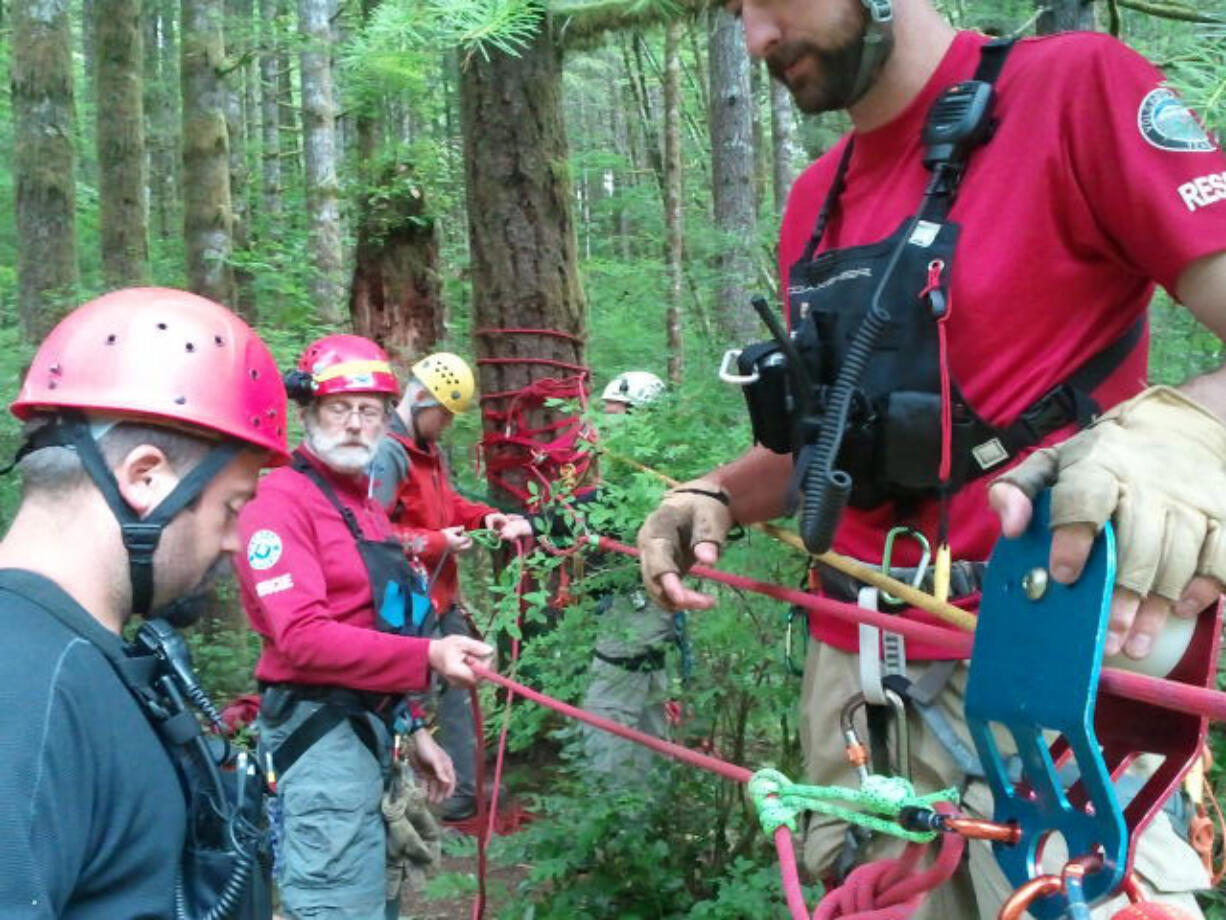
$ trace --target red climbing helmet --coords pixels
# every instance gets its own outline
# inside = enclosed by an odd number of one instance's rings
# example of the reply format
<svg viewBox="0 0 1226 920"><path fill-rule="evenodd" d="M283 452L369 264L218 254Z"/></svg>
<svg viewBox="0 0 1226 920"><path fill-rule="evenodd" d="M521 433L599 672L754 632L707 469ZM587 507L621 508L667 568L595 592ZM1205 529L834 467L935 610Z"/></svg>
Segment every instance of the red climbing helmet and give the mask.
<svg viewBox="0 0 1226 920"><path fill-rule="evenodd" d="M335 394L348 393L383 394L394 397L399 394L399 387L387 355L376 343L364 337L347 334L334 334L323 337L307 346L298 363L296 373L287 376L286 385L291 397L300 402Z"/></svg>
<svg viewBox="0 0 1226 920"><path fill-rule="evenodd" d="M274 359L265 344L249 326L227 308L193 293L163 288L130 288L107 293L73 310L47 335L37 352L10 412L24 421L43 411L62 409L111 412L189 425L239 440L270 452L274 465L288 461L285 393Z"/></svg>

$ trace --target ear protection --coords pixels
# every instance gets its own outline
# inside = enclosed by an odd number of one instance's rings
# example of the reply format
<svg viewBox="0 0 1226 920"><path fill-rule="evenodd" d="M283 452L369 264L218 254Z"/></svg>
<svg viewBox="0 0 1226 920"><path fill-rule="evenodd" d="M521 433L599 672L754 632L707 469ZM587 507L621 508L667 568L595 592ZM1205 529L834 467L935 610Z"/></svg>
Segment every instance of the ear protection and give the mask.
<svg viewBox="0 0 1226 920"><path fill-rule="evenodd" d="M283 373L283 381L287 395L290 399L302 406L309 404L314 397L315 387L313 377L310 373L297 369Z"/></svg>

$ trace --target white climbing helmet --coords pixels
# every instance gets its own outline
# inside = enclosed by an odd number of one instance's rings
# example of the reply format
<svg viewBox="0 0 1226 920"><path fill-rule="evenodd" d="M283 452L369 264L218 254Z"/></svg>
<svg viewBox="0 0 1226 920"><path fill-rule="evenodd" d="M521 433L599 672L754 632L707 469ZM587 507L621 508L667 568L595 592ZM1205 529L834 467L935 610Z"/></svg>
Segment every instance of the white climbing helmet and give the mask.
<svg viewBox="0 0 1226 920"><path fill-rule="evenodd" d="M665 385L659 377L652 373L644 371L627 371L618 375L607 384L601 395L601 400L624 403L637 408L651 403L665 391Z"/></svg>

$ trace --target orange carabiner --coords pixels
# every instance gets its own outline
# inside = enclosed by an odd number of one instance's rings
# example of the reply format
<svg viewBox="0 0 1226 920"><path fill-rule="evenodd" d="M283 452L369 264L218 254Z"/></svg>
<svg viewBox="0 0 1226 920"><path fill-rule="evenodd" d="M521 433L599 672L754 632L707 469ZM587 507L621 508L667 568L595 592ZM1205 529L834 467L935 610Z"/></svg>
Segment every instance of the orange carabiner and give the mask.
<svg viewBox="0 0 1226 920"><path fill-rule="evenodd" d="M1063 877L1056 875L1042 875L1031 880L1016 890L1000 909L997 920L1020 920L1033 902L1040 898L1062 892L1064 887Z"/></svg>

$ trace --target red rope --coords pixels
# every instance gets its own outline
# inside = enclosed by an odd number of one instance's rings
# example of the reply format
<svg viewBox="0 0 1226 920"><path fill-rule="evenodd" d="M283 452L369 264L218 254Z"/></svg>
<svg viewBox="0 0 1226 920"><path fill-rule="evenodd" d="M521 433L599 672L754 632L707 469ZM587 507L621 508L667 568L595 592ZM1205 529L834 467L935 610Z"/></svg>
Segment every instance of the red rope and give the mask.
<svg viewBox="0 0 1226 920"><path fill-rule="evenodd" d="M865 623L929 643L968 659L974 643L972 634L934 626L893 615L887 615L800 591L701 566L695 566L689 574L768 596L851 623ZM1099 690L1120 697L1149 703L1165 708L1226 723L1226 692L1111 668L1103 668L1100 675ZM599 538L599 547L638 557L638 550L603 536Z"/></svg>
<svg viewBox="0 0 1226 920"><path fill-rule="evenodd" d="M928 869L917 871L919 863L928 846L923 844L909 844L898 858L865 864L855 869L840 887L830 892L822 899L813 915L813 920L906 920L920 907L926 894L951 878L960 863L965 847L965 839L957 834L944 835L936 861ZM944 802L936 807L948 814L953 809Z"/></svg>
<svg viewBox="0 0 1226 920"><path fill-rule="evenodd" d="M572 486L585 478L593 460L593 452L583 447L595 443L595 432L583 422L581 415L568 417L534 428L528 415L545 407L549 400L577 400L586 409L587 370L577 366L579 372L565 379L543 378L517 390L488 394L482 397L487 430L480 445L488 480L519 499L524 506L532 508L554 497L560 481ZM511 470L522 470L540 486L535 501L527 488L507 478ZM506 398L511 400L504 410L490 408L489 402ZM538 359L488 359L495 362L532 363Z"/></svg>
<svg viewBox="0 0 1226 920"><path fill-rule="evenodd" d="M483 920L486 902L487 850L495 830L498 808L498 802L513 700L513 682L508 682L503 721L496 754L493 790L487 806L485 792L485 768L484 722L476 689L471 690L471 700L474 716L474 729L477 741L477 759L475 780L478 812L477 852L478 893L473 905L472 920ZM528 578L525 564L526 548L525 540L515 540L516 558L520 568L520 577L516 588L517 606L516 624L518 633L525 605L524 597ZM520 642L518 637L512 637L511 665L513 669L519 657ZM473 671L481 678L486 669L473 665Z"/></svg>
<svg viewBox="0 0 1226 920"><path fill-rule="evenodd" d="M949 834L944 840L936 864L924 872L910 874L924 851L924 845L910 844L900 859L871 864L858 870L881 866L875 873L861 877L870 881L858 881L853 888L855 903L864 903L866 892L871 890L867 904L881 906L904 905L907 911L898 913L855 915L860 920L885 920L910 917L926 893L949 878L959 863L963 847L962 838ZM644 746L672 759L746 785L754 774L748 769L653 736L563 702L503 676L479 664L470 663L477 678L502 686L510 694L516 694L555 711ZM781 869L781 877L790 912L795 920L809 920L809 913L804 902L791 834L787 827L779 827L774 836ZM812 917L839 917L843 914L820 914L821 905ZM854 872L848 882L857 877Z"/></svg>
<svg viewBox="0 0 1226 920"><path fill-rule="evenodd" d="M483 394L481 398L487 430L480 447L489 482L516 497L525 508L533 509L553 497L558 482L572 484L585 476L592 461L591 451L583 449L583 442L595 443L595 435L579 416L572 416L535 428L528 415L542 411L550 400L578 400L585 410L590 370L582 364L541 356L478 357L477 365L494 366L521 365L550 368L570 373L562 378L546 377L518 388ZM560 330L528 327L487 328L475 330L475 336L525 335L550 337L583 346L582 336ZM519 477L510 478L512 470L521 471L540 486L535 501ZM507 401L502 410L493 408L491 404Z"/></svg>
<svg viewBox="0 0 1226 920"><path fill-rule="evenodd" d="M515 364L556 367L571 371L578 374L587 374L587 368L583 365L549 358L535 357L510 357L502 358L489 357L477 359L477 364L497 366Z"/></svg>
<svg viewBox="0 0 1226 920"><path fill-rule="evenodd" d="M698 565L689 570L691 575L761 594L854 624L867 623L921 642L931 643L969 659L973 644L973 635L859 607L853 604L846 604L813 594ZM598 547L638 557L638 549L601 535Z"/></svg>

